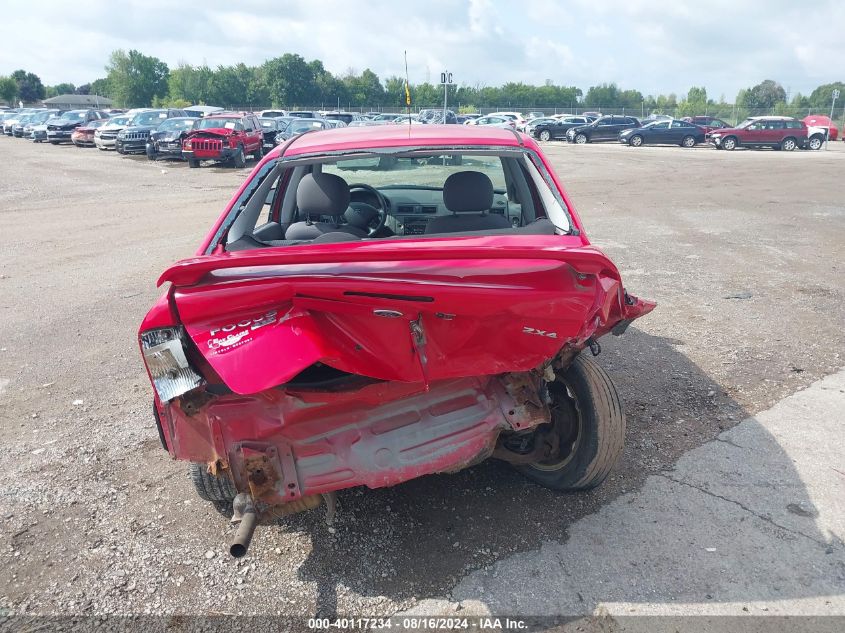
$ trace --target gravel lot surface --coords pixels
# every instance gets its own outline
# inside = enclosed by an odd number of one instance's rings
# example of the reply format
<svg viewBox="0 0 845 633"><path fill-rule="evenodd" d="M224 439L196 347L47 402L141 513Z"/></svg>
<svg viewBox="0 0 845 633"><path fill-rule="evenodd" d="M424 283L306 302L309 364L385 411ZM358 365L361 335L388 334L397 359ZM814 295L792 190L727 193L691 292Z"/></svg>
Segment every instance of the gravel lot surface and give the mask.
<svg viewBox="0 0 845 633"><path fill-rule="evenodd" d="M0 462L0 606L19 613L290 614L388 615L450 592L465 574L550 540L566 541L570 524L642 485L648 475L670 469L680 456L784 397L843 366L845 307L845 206L842 201L845 142L819 152L735 151L551 143L544 146L579 210L592 240L606 249L619 266L630 293L658 300L658 308L619 339L605 339L599 360L613 376L627 410L629 436L622 461L604 486L587 494L559 495L533 485L505 465L491 461L456 475L429 477L387 490L353 490L339 494L339 515L332 531L323 523L321 510L293 517L277 527L259 528L247 558L236 561L226 555L232 531L225 518L195 496L184 467L161 450L151 414L151 391L136 345L137 325L158 294L154 280L170 262L189 255L248 171L219 167L190 170L182 163L158 162L67 146L54 147L3 137L0 190L0 443L5 458Z"/></svg>

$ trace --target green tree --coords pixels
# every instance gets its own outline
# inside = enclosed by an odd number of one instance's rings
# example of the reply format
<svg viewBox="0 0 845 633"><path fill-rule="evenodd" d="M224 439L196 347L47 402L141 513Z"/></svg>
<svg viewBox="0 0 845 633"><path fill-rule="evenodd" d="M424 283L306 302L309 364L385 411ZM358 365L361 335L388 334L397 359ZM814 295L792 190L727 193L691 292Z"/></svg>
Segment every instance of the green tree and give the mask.
<svg viewBox="0 0 845 633"><path fill-rule="evenodd" d="M107 78L101 78L91 82L88 94L100 96L111 97L112 95L111 88Z"/></svg>
<svg viewBox="0 0 845 633"><path fill-rule="evenodd" d="M30 103L44 99L46 95L46 91L45 87L38 76L33 73L22 70L17 70L12 73L11 77L17 82L17 88L18 98L26 103Z"/></svg>
<svg viewBox="0 0 845 633"><path fill-rule="evenodd" d="M619 94L616 84L602 84L598 86L591 86L588 90L584 98L584 105L591 108L612 107L616 107Z"/></svg>
<svg viewBox="0 0 845 633"><path fill-rule="evenodd" d="M162 98L168 96L168 80L169 70L165 63L155 57L143 55L140 51L132 50L126 52L122 50L114 50L110 56L109 62L106 68L113 98L120 104L126 107L141 107L150 105L156 97Z"/></svg>
<svg viewBox="0 0 845 633"><path fill-rule="evenodd" d="M204 65L195 67L182 62L174 69L170 71L167 81L169 96L173 99L188 101L192 104L210 102L210 85L213 73L209 67Z"/></svg>
<svg viewBox="0 0 845 633"><path fill-rule="evenodd" d="M69 94L76 94L76 87L71 83L61 83L54 86L46 86L46 94L47 98L56 97L54 96Z"/></svg>
<svg viewBox="0 0 845 633"><path fill-rule="evenodd" d="M0 98L9 105L13 104L18 94L18 84L12 77L4 76L0 76Z"/></svg>
<svg viewBox="0 0 845 633"><path fill-rule="evenodd" d="M263 79L274 106L279 107L287 106L288 107L308 105L308 101L312 98L315 93L314 75L312 69L300 55L287 53L279 57L268 60L262 66Z"/></svg>
<svg viewBox="0 0 845 633"><path fill-rule="evenodd" d="M737 105L747 109L769 109L774 107L776 103L782 102L786 102L786 93L783 87L779 83L768 79L747 90L741 90L737 97Z"/></svg>
<svg viewBox="0 0 845 633"><path fill-rule="evenodd" d="M818 87L812 92L807 100L807 106L822 112L829 112L832 101L832 93L834 89L840 90L840 96L837 101L840 106L845 102L845 83L841 82L832 82L834 83L825 84Z"/></svg>

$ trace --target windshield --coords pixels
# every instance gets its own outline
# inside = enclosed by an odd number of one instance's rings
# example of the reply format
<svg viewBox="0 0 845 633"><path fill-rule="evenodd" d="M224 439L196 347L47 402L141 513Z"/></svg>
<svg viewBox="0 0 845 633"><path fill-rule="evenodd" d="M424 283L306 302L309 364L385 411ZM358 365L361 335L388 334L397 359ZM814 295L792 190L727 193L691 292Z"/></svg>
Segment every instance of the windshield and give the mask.
<svg viewBox="0 0 845 633"><path fill-rule="evenodd" d="M73 121L82 120L85 118L87 111L83 110L76 111L71 111L64 113L60 118L63 119Z"/></svg>
<svg viewBox="0 0 845 633"><path fill-rule="evenodd" d="M194 123L194 119L176 118L172 118L165 121L159 126L159 130L164 131L183 131L192 129Z"/></svg>
<svg viewBox="0 0 845 633"><path fill-rule="evenodd" d="M132 120L131 126L158 126L161 122L167 118L167 112L140 112Z"/></svg>
<svg viewBox="0 0 845 633"><path fill-rule="evenodd" d="M108 120L107 125L121 126L125 126L128 124L131 117L127 116L118 116L112 118Z"/></svg>
<svg viewBox="0 0 845 633"><path fill-rule="evenodd" d="M346 179L366 183L379 188L397 188L420 187L440 190L448 177L454 173L468 170L482 172L489 177L496 193L504 193L506 188L501 158L497 156L469 155L459 156L460 160L455 160L451 155L422 158L410 158L400 157L394 158L370 157L339 160L335 164L323 164L323 172L336 174Z"/></svg>
<svg viewBox="0 0 845 633"><path fill-rule="evenodd" d="M243 129L239 119L235 118L205 118L197 121L193 127L194 130L205 129L219 129L221 128L233 130L241 130Z"/></svg>
<svg viewBox="0 0 845 633"><path fill-rule="evenodd" d="M326 123L318 120L301 120L297 121L292 121L286 131L297 134L314 129L326 129Z"/></svg>

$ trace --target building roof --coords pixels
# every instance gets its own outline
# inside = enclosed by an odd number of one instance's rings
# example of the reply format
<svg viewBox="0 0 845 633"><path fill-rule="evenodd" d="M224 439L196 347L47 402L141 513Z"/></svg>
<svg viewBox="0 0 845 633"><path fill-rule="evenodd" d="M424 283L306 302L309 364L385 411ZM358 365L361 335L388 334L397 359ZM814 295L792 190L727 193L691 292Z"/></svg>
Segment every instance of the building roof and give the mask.
<svg viewBox="0 0 845 633"><path fill-rule="evenodd" d="M412 125L397 124L393 125L337 128L312 133L307 133L294 139L283 154L287 156L335 151L414 146L432 147L481 146L513 147L525 144L534 147L533 141L529 138L507 129L490 126L438 125Z"/></svg>
<svg viewBox="0 0 845 633"><path fill-rule="evenodd" d="M63 94L42 101L46 105L60 105L77 106L110 107L113 101L105 97L94 95Z"/></svg>

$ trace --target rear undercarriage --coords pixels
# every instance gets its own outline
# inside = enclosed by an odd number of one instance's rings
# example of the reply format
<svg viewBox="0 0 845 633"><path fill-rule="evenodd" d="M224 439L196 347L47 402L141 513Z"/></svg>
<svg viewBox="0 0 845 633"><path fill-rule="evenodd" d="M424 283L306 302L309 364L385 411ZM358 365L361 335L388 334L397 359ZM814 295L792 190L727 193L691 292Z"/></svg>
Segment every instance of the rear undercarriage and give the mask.
<svg viewBox="0 0 845 633"><path fill-rule="evenodd" d="M167 427L171 453L194 462L201 495L222 505L234 504L234 522L245 522L232 548L233 555L245 555L254 526L296 512L313 508L325 501L333 516L335 490L364 485L373 488L395 485L426 474L455 472L491 457L509 462L539 482L560 489L586 489L600 483L621 449L621 437L601 437L612 446L602 457L604 463L591 476L584 470L596 461L588 458L580 466L572 460L596 429L586 429L580 409L591 406L590 385L584 393L583 368L599 369L593 361L569 354L534 371L444 380L429 384L377 381L316 365L286 385L249 396L231 394L215 395L208 390L196 390L178 398L165 408L159 422ZM604 420L624 436L624 419L619 408L618 419Z"/></svg>

